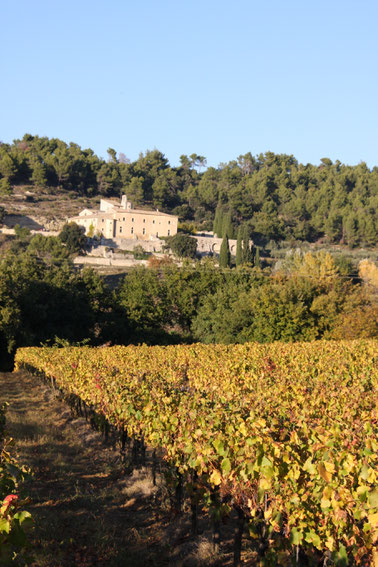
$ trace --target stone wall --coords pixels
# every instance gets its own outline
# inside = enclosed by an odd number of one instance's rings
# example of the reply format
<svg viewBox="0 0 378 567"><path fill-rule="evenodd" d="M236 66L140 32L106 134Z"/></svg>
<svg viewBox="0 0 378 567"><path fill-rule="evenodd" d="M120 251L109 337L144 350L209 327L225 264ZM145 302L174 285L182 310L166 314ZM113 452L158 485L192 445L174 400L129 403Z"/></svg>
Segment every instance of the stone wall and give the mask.
<svg viewBox="0 0 378 567"><path fill-rule="evenodd" d="M109 266L116 267L131 267L139 265L147 265L147 260L137 260L128 258L102 257L83 256L79 256L73 259L73 263L76 265Z"/></svg>
<svg viewBox="0 0 378 567"><path fill-rule="evenodd" d="M116 239L102 239L100 243L106 246L118 248L122 250L128 250L132 251L136 246L140 246L147 252L156 253L163 252L164 240L157 239L143 240L114 238ZM210 235L190 235L197 240L197 251L201 256L210 255L219 255L222 241L222 238L218 238ZM237 240L231 239L229 242L230 251L232 255L236 255Z"/></svg>

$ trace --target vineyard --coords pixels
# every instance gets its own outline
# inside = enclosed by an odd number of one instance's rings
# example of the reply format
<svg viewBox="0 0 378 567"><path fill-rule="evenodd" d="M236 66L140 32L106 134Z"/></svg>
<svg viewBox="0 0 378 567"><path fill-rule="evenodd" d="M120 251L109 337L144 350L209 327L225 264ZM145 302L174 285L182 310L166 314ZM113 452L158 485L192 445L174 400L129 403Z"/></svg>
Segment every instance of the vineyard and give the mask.
<svg viewBox="0 0 378 567"><path fill-rule="evenodd" d="M215 541L219 540L222 519L231 515L236 523L234 565L239 565L243 536L256 551L258 565L369 565L376 561L377 522L378 518L376 388L378 379L377 342L372 340L286 344L202 345L156 347L60 348L24 348L17 351L16 365L39 376L61 391L73 405L103 428L106 434L118 432L122 448L142 457L150 450L153 475L160 457L172 470L177 508L182 508L185 500L192 515L192 531L196 534L198 509L206 509L212 519Z"/></svg>

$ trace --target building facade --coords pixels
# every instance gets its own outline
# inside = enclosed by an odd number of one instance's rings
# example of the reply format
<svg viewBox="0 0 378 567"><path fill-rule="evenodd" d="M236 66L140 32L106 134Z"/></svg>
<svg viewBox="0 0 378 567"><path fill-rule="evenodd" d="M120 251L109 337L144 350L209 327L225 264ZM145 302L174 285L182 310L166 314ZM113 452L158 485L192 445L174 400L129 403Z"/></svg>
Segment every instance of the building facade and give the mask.
<svg viewBox="0 0 378 567"><path fill-rule="evenodd" d="M121 202L109 199L101 199L100 204L100 210L96 211L88 209L81 211L78 216L70 218L69 221L84 227L86 235L100 235L107 239L122 239L149 240L161 237L175 235L177 231L178 217L157 211L145 210L133 208L131 202L127 200L126 195L122 195Z"/></svg>

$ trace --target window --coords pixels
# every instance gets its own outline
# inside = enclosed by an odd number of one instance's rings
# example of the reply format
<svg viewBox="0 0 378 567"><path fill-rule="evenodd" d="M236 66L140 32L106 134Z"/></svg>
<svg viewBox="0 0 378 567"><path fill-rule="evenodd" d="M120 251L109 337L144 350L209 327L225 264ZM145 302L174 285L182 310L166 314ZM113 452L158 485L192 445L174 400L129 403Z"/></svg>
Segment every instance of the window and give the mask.
<svg viewBox="0 0 378 567"><path fill-rule="evenodd" d="M144 229L143 227L143 235L145 235L146 231L145 227Z"/></svg>
<svg viewBox="0 0 378 567"><path fill-rule="evenodd" d="M143 219L143 223L147 222L146 221L146 219Z"/></svg>
<svg viewBox="0 0 378 567"><path fill-rule="evenodd" d="M123 217L123 221L125 221L125 217Z"/></svg>
<svg viewBox="0 0 378 567"><path fill-rule="evenodd" d="M170 230L168 230L168 236L170 236Z"/></svg>
<svg viewBox="0 0 378 567"><path fill-rule="evenodd" d="M135 233L134 232L134 228L132 226L131 228L131 234Z"/></svg>
<svg viewBox="0 0 378 567"><path fill-rule="evenodd" d="M122 227L119 227L119 232L122 233Z"/></svg>
<svg viewBox="0 0 378 567"><path fill-rule="evenodd" d="M134 218L132 218L132 222L134 222Z"/></svg>
<svg viewBox="0 0 378 567"><path fill-rule="evenodd" d="M102 222L104 222L104 219L102 219Z"/></svg>
<svg viewBox="0 0 378 567"><path fill-rule="evenodd" d="M168 220L168 224L170 224L170 220Z"/></svg>
<svg viewBox="0 0 378 567"><path fill-rule="evenodd" d="M159 235L157 231L156 233L156 237L160 236Z"/></svg>
<svg viewBox="0 0 378 567"><path fill-rule="evenodd" d="M155 220L153 220L153 224L155 224Z"/></svg>

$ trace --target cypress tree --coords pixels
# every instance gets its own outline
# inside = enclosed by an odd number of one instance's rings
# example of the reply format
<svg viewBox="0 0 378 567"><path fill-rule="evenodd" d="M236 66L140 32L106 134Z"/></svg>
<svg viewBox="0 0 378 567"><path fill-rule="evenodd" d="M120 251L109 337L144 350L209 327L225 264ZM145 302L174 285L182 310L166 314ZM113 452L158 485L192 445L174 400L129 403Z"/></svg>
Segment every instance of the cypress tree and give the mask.
<svg viewBox="0 0 378 567"><path fill-rule="evenodd" d="M220 267L227 268L225 267L230 267L231 261L231 256L229 248L229 243L227 235L226 234L223 238L220 250L219 263Z"/></svg>
<svg viewBox="0 0 378 567"><path fill-rule="evenodd" d="M252 252L249 243L249 234L248 227L245 225L243 229L243 248L242 259L242 263L252 263L253 259L252 256Z"/></svg>
<svg viewBox="0 0 378 567"><path fill-rule="evenodd" d="M215 216L213 224L213 231L214 235L218 237L222 237L222 226L223 222L222 215L222 210L219 204L216 209Z"/></svg>
<svg viewBox="0 0 378 567"><path fill-rule="evenodd" d="M237 240L236 259L236 266L238 266L242 264L243 257L242 242L242 230L240 225L239 227L237 236Z"/></svg>
<svg viewBox="0 0 378 567"><path fill-rule="evenodd" d="M229 211L224 215L223 219L222 228L222 237L227 236L229 239L233 237L233 229L232 222L231 211Z"/></svg>
<svg viewBox="0 0 378 567"><path fill-rule="evenodd" d="M259 247L256 247L256 251L254 259L254 266L258 268L260 268L260 258Z"/></svg>

